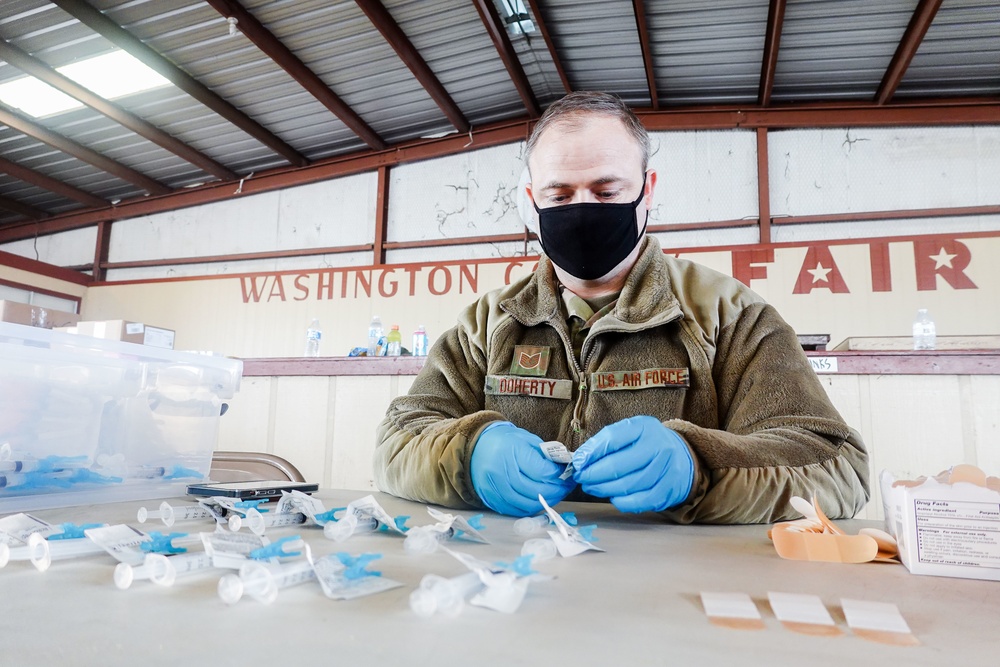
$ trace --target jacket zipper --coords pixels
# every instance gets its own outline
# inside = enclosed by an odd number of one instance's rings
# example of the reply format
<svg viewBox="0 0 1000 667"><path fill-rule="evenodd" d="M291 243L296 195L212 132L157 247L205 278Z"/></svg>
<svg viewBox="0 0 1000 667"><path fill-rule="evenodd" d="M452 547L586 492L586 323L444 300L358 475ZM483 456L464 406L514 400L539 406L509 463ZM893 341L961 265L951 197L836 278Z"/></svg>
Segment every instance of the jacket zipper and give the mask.
<svg viewBox="0 0 1000 667"><path fill-rule="evenodd" d="M575 406L571 424L574 443L574 449L583 443L580 442L585 425L584 416L585 407L589 397L588 377L585 371L589 366L589 362L593 352L593 345L587 345L593 341L592 336L587 336L581 349L582 357L582 369L572 351L572 345L570 341L568 348L574 363L580 376L579 395ZM598 334L617 332L622 333L635 333L645 330L648 326L635 331L621 327L610 327L605 330L599 331ZM656 325L667 324L683 317L683 313L678 313L666 321ZM560 335L566 345L567 338L560 330Z"/></svg>

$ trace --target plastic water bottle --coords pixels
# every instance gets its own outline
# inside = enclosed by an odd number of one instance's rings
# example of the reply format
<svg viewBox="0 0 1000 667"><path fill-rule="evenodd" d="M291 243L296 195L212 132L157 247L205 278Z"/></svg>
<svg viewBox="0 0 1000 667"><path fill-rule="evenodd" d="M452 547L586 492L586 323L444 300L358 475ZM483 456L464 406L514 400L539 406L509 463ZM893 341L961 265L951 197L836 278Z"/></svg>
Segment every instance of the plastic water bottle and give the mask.
<svg viewBox="0 0 1000 667"><path fill-rule="evenodd" d="M936 329L935 324L927 309L919 309L912 328L914 350L931 350L935 349L936 337Z"/></svg>
<svg viewBox="0 0 1000 667"><path fill-rule="evenodd" d="M371 320L368 331L368 345L367 356L374 356L378 353L379 341L383 336L383 327L379 315L374 315Z"/></svg>
<svg viewBox="0 0 1000 667"><path fill-rule="evenodd" d="M390 332L386 338L387 350L387 356L401 356L401 336L398 325L392 325Z"/></svg>
<svg viewBox="0 0 1000 667"><path fill-rule="evenodd" d="M318 318L313 318L306 332L306 342L304 354L305 357L318 357L319 355L322 333Z"/></svg>
<svg viewBox="0 0 1000 667"><path fill-rule="evenodd" d="M424 325L419 325L413 334L412 351L412 356L426 356L427 354L428 340Z"/></svg>

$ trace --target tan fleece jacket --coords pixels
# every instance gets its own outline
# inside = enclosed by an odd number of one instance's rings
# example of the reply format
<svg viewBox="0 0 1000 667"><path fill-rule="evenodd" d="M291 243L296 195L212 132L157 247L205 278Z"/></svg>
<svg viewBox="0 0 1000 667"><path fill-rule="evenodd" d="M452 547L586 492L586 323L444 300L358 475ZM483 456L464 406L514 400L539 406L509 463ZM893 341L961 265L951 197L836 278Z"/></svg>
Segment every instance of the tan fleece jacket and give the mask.
<svg viewBox="0 0 1000 667"><path fill-rule="evenodd" d="M472 485L468 466L478 432L492 421L507 420L548 440L559 440L573 451L605 425L636 415L653 415L684 437L696 456L695 484L687 501L661 514L676 522L737 523L769 522L797 517L789 505L790 496L816 497L830 518L851 517L866 504L869 492L867 453L858 433L846 425L829 400L789 326L772 307L740 282L694 263L665 256L655 238L650 237L629 275L614 310L596 322L584 342L579 363L574 356L551 263L543 256L535 273L509 286L484 295L461 314L458 324L437 341L409 393L394 400L378 429L374 464L376 480L381 490L413 500L453 507L483 507ZM511 375L515 345L549 349L549 363L543 378ZM689 369L689 386L652 386L642 380L658 369ZM569 499L594 499L577 490ZM514 388L518 393L496 393L498 387ZM617 371L615 387L607 379Z"/></svg>

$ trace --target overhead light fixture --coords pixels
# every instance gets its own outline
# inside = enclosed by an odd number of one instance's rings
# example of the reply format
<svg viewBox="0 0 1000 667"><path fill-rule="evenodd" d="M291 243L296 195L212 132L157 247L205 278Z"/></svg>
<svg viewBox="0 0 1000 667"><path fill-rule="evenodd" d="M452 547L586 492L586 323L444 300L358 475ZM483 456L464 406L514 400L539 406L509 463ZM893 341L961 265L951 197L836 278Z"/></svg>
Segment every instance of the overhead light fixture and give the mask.
<svg viewBox="0 0 1000 667"><path fill-rule="evenodd" d="M535 26L524 4L523 0L499 0L499 5L504 14L502 19L510 36L516 37L530 33L535 31Z"/></svg>
<svg viewBox="0 0 1000 667"><path fill-rule="evenodd" d="M168 80L123 50L117 50L99 56L60 67L56 71L98 95L109 100L171 84ZM28 76L0 84L0 101L37 118L48 116L83 107L82 103L34 77Z"/></svg>
<svg viewBox="0 0 1000 667"><path fill-rule="evenodd" d="M226 20L228 24L228 35L231 37L237 33L238 29L237 25L238 23L238 18L234 17L227 17Z"/></svg>

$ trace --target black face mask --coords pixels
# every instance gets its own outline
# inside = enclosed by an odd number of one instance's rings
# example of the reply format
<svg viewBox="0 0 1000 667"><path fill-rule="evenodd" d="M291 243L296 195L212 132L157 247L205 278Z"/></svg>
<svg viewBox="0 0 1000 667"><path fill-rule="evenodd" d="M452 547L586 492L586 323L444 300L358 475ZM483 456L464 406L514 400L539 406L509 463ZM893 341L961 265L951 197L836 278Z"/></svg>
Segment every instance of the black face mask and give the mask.
<svg viewBox="0 0 1000 667"><path fill-rule="evenodd" d="M635 210L644 195L645 178L644 174L642 191L637 199L629 203L618 204L590 203L569 204L541 209L534 205L539 217L539 237L544 252L558 267L580 280L594 280L605 276L630 254L643 236L648 222L648 209L641 233L637 233Z"/></svg>

